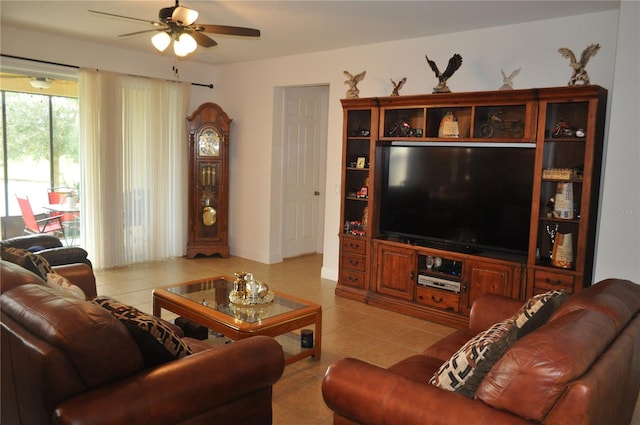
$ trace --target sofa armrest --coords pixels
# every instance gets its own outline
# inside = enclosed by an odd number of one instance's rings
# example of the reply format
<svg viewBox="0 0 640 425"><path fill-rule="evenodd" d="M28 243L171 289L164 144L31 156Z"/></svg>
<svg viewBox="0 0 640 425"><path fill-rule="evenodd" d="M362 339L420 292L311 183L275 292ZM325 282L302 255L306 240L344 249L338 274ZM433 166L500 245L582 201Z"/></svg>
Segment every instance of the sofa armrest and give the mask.
<svg viewBox="0 0 640 425"><path fill-rule="evenodd" d="M326 372L322 385L323 396L326 404L335 414L354 422L365 425L379 425L392 423L422 425L481 424L530 424L526 420L491 407L477 400L438 388L428 383L429 377L424 377L424 383L416 382L378 367L356 359L346 358L333 363Z"/></svg>
<svg viewBox="0 0 640 425"><path fill-rule="evenodd" d="M132 377L75 397L62 403L54 412L54 423L59 424L90 425L133 424L152 424L157 425L183 423L192 418L203 417L206 413L265 388L270 388L282 375L284 368L284 357L281 346L271 337L256 336L217 348L197 353L152 369L148 369ZM219 422L232 423L228 418ZM269 401L269 420L271 414Z"/></svg>
<svg viewBox="0 0 640 425"><path fill-rule="evenodd" d="M522 301L494 294L486 293L476 298L473 302L470 314L469 327L472 331L479 332L488 329L494 324L507 319L512 316L521 308L524 303Z"/></svg>
<svg viewBox="0 0 640 425"><path fill-rule="evenodd" d="M95 275L94 275L92 267L85 263L76 263L74 264L69 264L56 266L52 267L55 272L65 277L72 283L82 289L85 294L85 296L88 300L93 299L97 295Z"/></svg>

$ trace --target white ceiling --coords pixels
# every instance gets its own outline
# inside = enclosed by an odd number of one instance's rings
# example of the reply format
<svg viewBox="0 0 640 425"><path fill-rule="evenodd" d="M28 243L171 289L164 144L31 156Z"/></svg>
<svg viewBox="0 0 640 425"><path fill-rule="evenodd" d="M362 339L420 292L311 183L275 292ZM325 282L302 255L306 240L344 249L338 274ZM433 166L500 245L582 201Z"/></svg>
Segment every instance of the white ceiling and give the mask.
<svg viewBox="0 0 640 425"><path fill-rule="evenodd" d="M199 11L198 23L240 26L261 29L261 37L257 39L218 35L212 35L219 45L208 49L199 48L190 60L212 64L237 62L309 52L328 50L387 41L413 38L597 12L619 8L618 0L588 1L388 1L363 0L353 1L283 1L241 1L183 0L180 4ZM117 35L153 28L150 24L89 13L89 9L155 21L160 8L174 6L174 0L100 1L62 1L0 0L0 25L17 26L32 30L83 39L92 42L145 52L153 51L149 34L122 38Z"/></svg>

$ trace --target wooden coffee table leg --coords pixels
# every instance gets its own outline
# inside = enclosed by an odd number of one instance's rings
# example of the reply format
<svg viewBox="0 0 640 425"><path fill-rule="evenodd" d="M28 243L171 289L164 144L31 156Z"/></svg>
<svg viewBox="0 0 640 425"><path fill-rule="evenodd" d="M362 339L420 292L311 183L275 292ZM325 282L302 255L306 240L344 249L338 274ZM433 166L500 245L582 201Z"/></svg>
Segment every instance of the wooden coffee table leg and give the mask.
<svg viewBox="0 0 640 425"><path fill-rule="evenodd" d="M153 315L159 318L161 317L161 308L159 305L159 303L154 294L153 299Z"/></svg>
<svg viewBox="0 0 640 425"><path fill-rule="evenodd" d="M313 356L316 360L320 360L321 356L321 352L322 330L322 311L323 310L319 309L316 315L315 332L315 336L314 347L315 347Z"/></svg>

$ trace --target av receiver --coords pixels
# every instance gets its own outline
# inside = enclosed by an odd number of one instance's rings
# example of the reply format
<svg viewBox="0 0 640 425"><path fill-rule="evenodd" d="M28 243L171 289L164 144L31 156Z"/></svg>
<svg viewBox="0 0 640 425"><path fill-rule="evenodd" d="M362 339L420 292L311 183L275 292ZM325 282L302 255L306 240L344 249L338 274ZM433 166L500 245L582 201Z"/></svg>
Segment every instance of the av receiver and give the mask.
<svg viewBox="0 0 640 425"><path fill-rule="evenodd" d="M460 291L460 282L456 281L449 280L427 275L419 274L418 277L418 284L422 286L431 287L440 289L452 292L459 293Z"/></svg>

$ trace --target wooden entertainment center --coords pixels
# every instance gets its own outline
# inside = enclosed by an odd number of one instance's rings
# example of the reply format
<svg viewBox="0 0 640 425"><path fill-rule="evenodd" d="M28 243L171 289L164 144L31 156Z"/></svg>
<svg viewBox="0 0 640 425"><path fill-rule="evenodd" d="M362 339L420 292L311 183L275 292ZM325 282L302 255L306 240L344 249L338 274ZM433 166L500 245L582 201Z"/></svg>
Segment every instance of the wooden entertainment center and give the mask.
<svg viewBox="0 0 640 425"><path fill-rule="evenodd" d="M549 289L564 289L573 294L592 283L607 91L601 87L590 85L568 87L349 99L342 99L344 116L341 218L339 280L335 291L337 295L395 311L457 327L466 325L473 300L483 293L495 293L522 300ZM388 146L406 146L503 147L529 149L535 152L532 176L528 245L522 253L479 248L467 250L436 241L391 234L380 230L382 187L386 177L382 157ZM491 185L501 185L506 181L495 181ZM455 117L453 128L449 117ZM570 196L557 198L558 193Z"/></svg>

